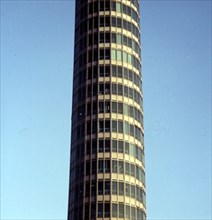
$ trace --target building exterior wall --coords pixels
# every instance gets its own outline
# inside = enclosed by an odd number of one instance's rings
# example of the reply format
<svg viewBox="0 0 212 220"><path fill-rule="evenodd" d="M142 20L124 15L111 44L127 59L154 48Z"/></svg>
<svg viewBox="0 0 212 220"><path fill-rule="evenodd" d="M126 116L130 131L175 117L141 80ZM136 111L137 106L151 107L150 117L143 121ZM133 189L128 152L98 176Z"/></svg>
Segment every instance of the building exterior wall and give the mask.
<svg viewBox="0 0 212 220"><path fill-rule="evenodd" d="M68 220L113 219L146 219L146 207L144 149L143 110L142 102L143 98L142 89L141 60L140 23L139 0L76 0L75 32L74 70L73 83L72 124L71 152Z"/></svg>

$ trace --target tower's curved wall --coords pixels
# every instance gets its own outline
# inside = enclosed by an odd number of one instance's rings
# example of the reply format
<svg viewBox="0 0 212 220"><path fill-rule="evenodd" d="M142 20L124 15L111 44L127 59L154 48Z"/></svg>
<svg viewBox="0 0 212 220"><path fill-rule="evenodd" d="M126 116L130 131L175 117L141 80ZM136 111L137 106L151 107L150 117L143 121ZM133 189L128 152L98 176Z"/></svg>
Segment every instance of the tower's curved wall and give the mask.
<svg viewBox="0 0 212 220"><path fill-rule="evenodd" d="M76 0L75 38L73 90L72 123L71 153L68 220L113 219L146 219L145 190L144 138L143 122L141 60L140 27L139 0Z"/></svg>

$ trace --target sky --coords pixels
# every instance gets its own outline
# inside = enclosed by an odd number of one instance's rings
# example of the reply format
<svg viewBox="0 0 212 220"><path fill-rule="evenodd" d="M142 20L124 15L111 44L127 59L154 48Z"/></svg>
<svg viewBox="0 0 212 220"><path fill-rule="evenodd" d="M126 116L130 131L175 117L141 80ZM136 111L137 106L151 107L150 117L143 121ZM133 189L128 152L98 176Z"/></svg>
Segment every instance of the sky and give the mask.
<svg viewBox="0 0 212 220"><path fill-rule="evenodd" d="M0 199L1 207L0 220L7 220L60 220L65 220L67 216L70 149L71 114L74 32L74 1L55 0L43 1L13 1L1 0L1 135L1 188ZM207 0L197 1L187 0L145 1L140 2L141 18L142 65L144 104L146 179L147 207L147 219L176 220L207 220L212 219L211 202L211 65L211 27L211 14L212 2Z"/></svg>

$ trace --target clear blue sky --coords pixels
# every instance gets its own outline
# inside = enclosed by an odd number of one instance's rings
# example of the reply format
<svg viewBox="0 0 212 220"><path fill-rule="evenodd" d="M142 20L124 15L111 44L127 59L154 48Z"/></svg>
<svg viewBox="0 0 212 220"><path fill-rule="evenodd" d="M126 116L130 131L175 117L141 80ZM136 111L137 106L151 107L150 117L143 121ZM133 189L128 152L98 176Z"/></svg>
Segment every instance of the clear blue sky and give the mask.
<svg viewBox="0 0 212 220"><path fill-rule="evenodd" d="M68 188L71 114L74 29L74 1L1 1L1 220L10 219L30 220L35 219L66 219L68 196ZM148 219L173 219L178 220L211 219L211 59L211 1L146 1L141 2L142 53L143 65L143 81L145 124L146 179L147 189L147 209Z"/></svg>

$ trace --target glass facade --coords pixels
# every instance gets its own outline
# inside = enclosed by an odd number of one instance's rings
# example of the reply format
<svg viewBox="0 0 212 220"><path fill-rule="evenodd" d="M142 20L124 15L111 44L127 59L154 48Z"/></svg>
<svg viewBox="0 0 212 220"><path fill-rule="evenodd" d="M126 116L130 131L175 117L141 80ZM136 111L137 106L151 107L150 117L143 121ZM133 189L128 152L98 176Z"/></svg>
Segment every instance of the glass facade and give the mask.
<svg viewBox="0 0 212 220"><path fill-rule="evenodd" d="M146 220L145 165L144 156L143 100L142 87L141 62L140 21L139 0L76 0L75 35L74 65L73 86L72 119L70 176L69 193L68 220L120 219L139 220Z"/></svg>

